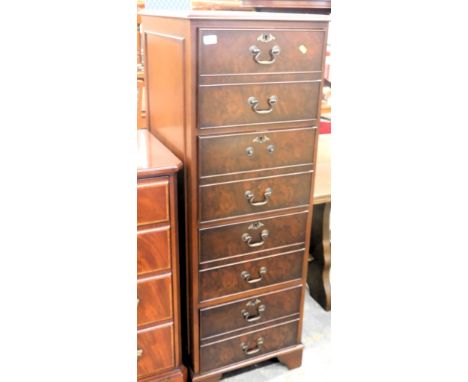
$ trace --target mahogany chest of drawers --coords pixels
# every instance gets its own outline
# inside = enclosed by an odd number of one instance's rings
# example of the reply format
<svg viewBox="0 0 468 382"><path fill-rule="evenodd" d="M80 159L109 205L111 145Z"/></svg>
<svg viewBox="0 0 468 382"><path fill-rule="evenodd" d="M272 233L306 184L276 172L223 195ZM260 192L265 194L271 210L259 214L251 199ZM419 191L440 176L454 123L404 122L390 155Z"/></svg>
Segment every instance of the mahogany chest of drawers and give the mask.
<svg viewBox="0 0 468 382"><path fill-rule="evenodd" d="M138 274L137 297L138 326L137 337L137 372L139 382L186 382L186 370L181 364L179 273L178 234L177 221L176 174L183 164L174 155L146 130L138 130L137 232L137 270Z"/></svg>
<svg viewBox="0 0 468 382"><path fill-rule="evenodd" d="M301 342L303 303L310 230L319 109L328 25L328 17L320 15L193 11L186 13L169 13L145 11L142 15L147 86L148 126L156 136L184 161L185 226L187 299L188 352L192 381L217 381L225 372L275 357L290 368L301 366L303 346Z"/></svg>

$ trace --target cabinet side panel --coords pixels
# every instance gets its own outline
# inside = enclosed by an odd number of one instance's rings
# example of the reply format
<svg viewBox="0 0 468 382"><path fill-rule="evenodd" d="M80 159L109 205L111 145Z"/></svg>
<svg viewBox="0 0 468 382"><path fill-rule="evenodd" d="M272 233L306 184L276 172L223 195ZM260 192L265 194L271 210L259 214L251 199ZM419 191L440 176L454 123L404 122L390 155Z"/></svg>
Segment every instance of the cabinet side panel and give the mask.
<svg viewBox="0 0 468 382"><path fill-rule="evenodd" d="M145 31L146 76L148 115L148 129L180 158L184 158L185 144L184 132L185 120L185 108L184 87L185 75L184 66L185 38L177 36L149 31Z"/></svg>

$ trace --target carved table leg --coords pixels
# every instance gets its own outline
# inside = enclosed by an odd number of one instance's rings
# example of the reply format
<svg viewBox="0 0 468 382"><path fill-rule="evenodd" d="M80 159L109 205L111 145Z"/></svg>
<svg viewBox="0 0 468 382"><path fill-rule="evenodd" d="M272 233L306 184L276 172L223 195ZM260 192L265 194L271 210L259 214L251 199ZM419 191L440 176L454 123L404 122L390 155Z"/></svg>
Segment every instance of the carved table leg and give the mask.
<svg viewBox="0 0 468 382"><path fill-rule="evenodd" d="M310 294L325 310L329 311L331 308L331 290L329 276L331 261L330 223L330 218L331 202L321 204L315 205L314 206L311 241L310 250L311 256L308 268L308 272L307 281L309 286Z"/></svg>
<svg viewBox="0 0 468 382"><path fill-rule="evenodd" d="M294 351L277 357L280 363L284 364L288 369L292 369L300 367L302 363L302 356L303 350L299 349Z"/></svg>

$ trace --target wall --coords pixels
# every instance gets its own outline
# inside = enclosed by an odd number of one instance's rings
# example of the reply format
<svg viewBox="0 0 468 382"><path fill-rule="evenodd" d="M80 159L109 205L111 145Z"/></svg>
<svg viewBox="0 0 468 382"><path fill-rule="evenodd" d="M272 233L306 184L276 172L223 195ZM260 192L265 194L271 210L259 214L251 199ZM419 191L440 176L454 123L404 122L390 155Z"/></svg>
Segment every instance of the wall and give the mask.
<svg viewBox="0 0 468 382"><path fill-rule="evenodd" d="M145 0L145 8L151 9L172 10L182 10L191 9L190 5L191 1L189 0Z"/></svg>

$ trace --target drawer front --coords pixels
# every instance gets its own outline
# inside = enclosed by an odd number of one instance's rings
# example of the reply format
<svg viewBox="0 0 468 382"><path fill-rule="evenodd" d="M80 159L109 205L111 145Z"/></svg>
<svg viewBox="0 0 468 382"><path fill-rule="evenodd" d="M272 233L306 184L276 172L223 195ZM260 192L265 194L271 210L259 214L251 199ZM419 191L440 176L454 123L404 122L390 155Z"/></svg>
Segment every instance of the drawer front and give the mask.
<svg viewBox="0 0 468 382"><path fill-rule="evenodd" d="M300 72L321 71L325 30L317 29L304 30L284 29L264 30L260 29L240 30L213 30L201 29L199 35L199 47L200 54L199 61L200 75L219 74L292 72Z"/></svg>
<svg viewBox="0 0 468 382"><path fill-rule="evenodd" d="M306 128L306 129L270 131L242 134L237 134L203 137L199 137L200 176L206 176L231 173L284 166L289 166L305 164L311 164L313 160L316 128Z"/></svg>
<svg viewBox="0 0 468 382"><path fill-rule="evenodd" d="M208 262L238 255L300 243L304 243L305 239L307 212L289 215L277 216L273 218L254 220L242 223L204 229L200 229L200 259L201 263Z"/></svg>
<svg viewBox="0 0 468 382"><path fill-rule="evenodd" d="M247 261L231 265L200 271L200 298L202 301L267 286L278 283L302 278L302 270L303 258L305 250L302 249L296 251L270 257Z"/></svg>
<svg viewBox="0 0 468 382"><path fill-rule="evenodd" d="M146 325L158 322L172 318L172 279L171 274L167 275L139 281L137 287L138 306L137 310L138 314L138 325Z"/></svg>
<svg viewBox="0 0 468 382"><path fill-rule="evenodd" d="M239 181L203 186L200 187L200 220L205 221L247 214L251 214L266 211L309 204L311 186L312 172L303 173L273 177Z"/></svg>
<svg viewBox="0 0 468 382"><path fill-rule="evenodd" d="M170 220L169 219L169 204L168 193L169 181L167 177L162 177L155 180L138 182L137 193L137 224L139 225L156 223Z"/></svg>
<svg viewBox="0 0 468 382"><path fill-rule="evenodd" d="M201 338L205 338L225 333L234 330L246 328L272 320L295 314L299 314L300 310L300 302L302 286L259 296L201 310L200 314L201 318L200 322Z"/></svg>
<svg viewBox="0 0 468 382"><path fill-rule="evenodd" d="M250 359L259 356L297 344L298 328L298 321L292 321L284 324L253 332L215 343L201 346L200 353L200 363L201 371L204 372L222 367L226 365L235 363Z"/></svg>
<svg viewBox="0 0 468 382"><path fill-rule="evenodd" d="M162 228L140 231L137 234L137 269L138 275L142 275L157 271L169 269L171 265L170 260L170 227L162 227Z"/></svg>
<svg viewBox="0 0 468 382"><path fill-rule="evenodd" d="M157 327L153 329L139 332L137 336L138 347L137 370L138 377L143 377L175 367L174 351L173 344L173 323Z"/></svg>
<svg viewBox="0 0 468 382"><path fill-rule="evenodd" d="M317 118L318 100L320 85L320 81L296 81L298 82L264 83L217 85L201 86L199 90L199 128L206 128L238 126L252 124L263 124L303 120L312 121Z"/></svg>

